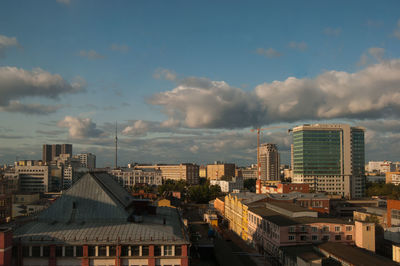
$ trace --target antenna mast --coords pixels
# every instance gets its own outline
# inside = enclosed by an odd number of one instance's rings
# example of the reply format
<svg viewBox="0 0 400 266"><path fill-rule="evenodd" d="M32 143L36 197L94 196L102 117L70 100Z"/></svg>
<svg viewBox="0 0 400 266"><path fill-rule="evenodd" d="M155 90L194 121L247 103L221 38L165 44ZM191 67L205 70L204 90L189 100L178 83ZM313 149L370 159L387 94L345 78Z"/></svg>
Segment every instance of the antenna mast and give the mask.
<svg viewBox="0 0 400 266"><path fill-rule="evenodd" d="M115 170L117 167L117 163L118 157L117 153L118 145L117 128L117 122L116 120L115 133Z"/></svg>

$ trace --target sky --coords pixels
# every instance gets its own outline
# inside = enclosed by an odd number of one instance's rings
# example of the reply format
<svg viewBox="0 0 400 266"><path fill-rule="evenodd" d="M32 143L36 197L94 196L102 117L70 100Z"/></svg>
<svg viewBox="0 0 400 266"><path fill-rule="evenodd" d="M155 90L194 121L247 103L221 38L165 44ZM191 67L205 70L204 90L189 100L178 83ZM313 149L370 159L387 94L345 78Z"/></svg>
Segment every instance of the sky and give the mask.
<svg viewBox="0 0 400 266"><path fill-rule="evenodd" d="M258 127L265 128L260 141L278 144L283 163L289 163L291 138L287 129L306 123L345 123L366 128L366 160L400 160L400 1L272 1L160 1L46 0L38 1L2 0L0 4L0 164L10 164L17 159L41 159L42 144L72 143L74 153L91 152L96 154L98 166L112 166L114 161L114 140L116 122L119 142L119 166L130 162L151 163L169 163L192 162L203 164L218 161L232 162L243 166L256 162L257 136L251 129Z"/></svg>

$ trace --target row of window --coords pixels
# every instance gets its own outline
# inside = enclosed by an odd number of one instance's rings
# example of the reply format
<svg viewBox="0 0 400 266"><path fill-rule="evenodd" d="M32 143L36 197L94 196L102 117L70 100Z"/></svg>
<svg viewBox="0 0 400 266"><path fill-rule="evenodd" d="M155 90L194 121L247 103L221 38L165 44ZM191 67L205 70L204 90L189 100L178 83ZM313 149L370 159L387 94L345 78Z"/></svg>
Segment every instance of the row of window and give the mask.
<svg viewBox="0 0 400 266"><path fill-rule="evenodd" d="M330 231L330 227L328 226L323 226L321 229L322 232L328 232ZM298 228L298 231L302 232L306 232L307 231L307 227L306 226L302 226ZM311 226L311 232L318 232L318 230L319 228L315 226ZM346 226L345 228L346 232L349 232L353 230L353 226ZM341 226L334 226L334 231L337 232L341 232ZM289 228L289 232L296 232L296 227L292 226L290 227Z"/></svg>
<svg viewBox="0 0 400 266"><path fill-rule="evenodd" d="M22 257L49 257L50 253L50 246L22 246ZM56 246L55 249L56 253L56 257L83 257L83 246ZM154 245L154 256L182 256L182 251L181 246L167 245ZM145 245L140 246L136 245L129 246L123 245L121 248L121 256L125 256L129 257L134 256L149 256L149 246ZM97 256L101 257L105 257L109 256L111 257L116 256L116 246L88 246L88 256L93 257ZM13 256L17 256L17 247L13 247Z"/></svg>
<svg viewBox="0 0 400 266"><path fill-rule="evenodd" d="M325 241L329 241L330 237L329 235L323 235L321 239L319 240ZM308 240L308 236L304 235L301 235L300 237L300 241L306 241ZM296 238L296 236L294 235L289 235L288 238L289 241L294 241ZM335 235L335 241L339 241L342 240L342 236L340 235ZM312 241L318 241L318 235L312 235L311 238ZM352 235L346 235L346 240L352 240Z"/></svg>

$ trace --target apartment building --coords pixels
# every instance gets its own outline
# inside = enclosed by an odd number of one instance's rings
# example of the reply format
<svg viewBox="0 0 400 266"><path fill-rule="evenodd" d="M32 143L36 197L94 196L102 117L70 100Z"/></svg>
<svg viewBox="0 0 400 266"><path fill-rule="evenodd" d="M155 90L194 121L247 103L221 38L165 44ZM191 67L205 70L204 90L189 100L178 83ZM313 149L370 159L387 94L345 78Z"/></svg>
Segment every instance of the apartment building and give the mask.
<svg viewBox="0 0 400 266"><path fill-rule="evenodd" d="M229 163L214 162L216 163L207 165L207 179L210 180L219 180L222 178L220 177L225 177L230 178L235 177L235 164Z"/></svg>
<svg viewBox="0 0 400 266"><path fill-rule="evenodd" d="M261 145L259 149L260 156L259 154L260 160L261 180L280 180L280 157L278 151L277 144L267 143L265 144L261 144Z"/></svg>
<svg viewBox="0 0 400 266"><path fill-rule="evenodd" d="M51 179L49 173L49 166L45 165L31 165L25 166L16 165L15 168L15 174L18 174L19 184L19 190L24 193L34 193L47 192L52 191L52 186Z"/></svg>
<svg viewBox="0 0 400 266"><path fill-rule="evenodd" d="M163 180L185 181L190 185L195 185L199 184L199 166L195 164L189 163L182 163L180 164L166 164L144 165L139 164L134 166L137 168L144 169L153 169L160 170Z"/></svg>

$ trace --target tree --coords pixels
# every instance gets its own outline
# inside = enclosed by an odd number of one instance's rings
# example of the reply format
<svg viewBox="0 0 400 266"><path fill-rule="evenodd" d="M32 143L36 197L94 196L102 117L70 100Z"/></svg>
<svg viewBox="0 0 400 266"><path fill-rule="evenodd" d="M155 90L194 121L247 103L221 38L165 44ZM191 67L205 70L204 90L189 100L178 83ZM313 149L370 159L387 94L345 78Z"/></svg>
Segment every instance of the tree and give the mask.
<svg viewBox="0 0 400 266"><path fill-rule="evenodd" d="M249 191L254 192L256 191L256 183L257 179L247 179L245 180L244 181L244 188L248 189Z"/></svg>

